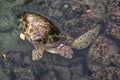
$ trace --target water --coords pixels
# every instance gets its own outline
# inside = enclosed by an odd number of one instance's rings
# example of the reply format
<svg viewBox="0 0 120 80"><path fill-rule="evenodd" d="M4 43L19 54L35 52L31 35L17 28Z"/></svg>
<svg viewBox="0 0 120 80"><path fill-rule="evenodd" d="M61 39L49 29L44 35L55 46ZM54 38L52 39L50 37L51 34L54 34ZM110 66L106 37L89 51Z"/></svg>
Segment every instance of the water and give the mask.
<svg viewBox="0 0 120 80"><path fill-rule="evenodd" d="M120 78L120 57L119 53L120 43L120 39L119 35L120 35L119 15L117 11L119 11L119 4L118 5L112 4L110 3L118 3L120 2L117 0L0 0L0 80L96 80L104 80L104 78L107 80L119 80ZM21 23L19 19L21 18L22 14L27 11L28 12L33 12L41 15L45 17L52 22L57 26L58 26L59 24L63 31L65 31L71 35L74 39L77 38L90 30L95 28L96 25L100 25L100 31L99 33L91 43L83 49L80 50L72 48L74 52L73 58L71 59L67 59L63 57L58 54L50 54L49 52L45 51L43 56L40 60L36 61L32 61L32 51L34 48L32 44L27 39L25 40L21 40L19 36L23 31ZM104 36L104 38L98 38L98 36ZM89 40L88 41L94 36L90 36L92 37L86 38ZM90 12L86 12L86 10L91 10ZM113 8L112 5L116 5ZM112 10L116 10L113 13ZM113 74L113 77L109 75ZM107 78L111 77L111 79Z"/></svg>

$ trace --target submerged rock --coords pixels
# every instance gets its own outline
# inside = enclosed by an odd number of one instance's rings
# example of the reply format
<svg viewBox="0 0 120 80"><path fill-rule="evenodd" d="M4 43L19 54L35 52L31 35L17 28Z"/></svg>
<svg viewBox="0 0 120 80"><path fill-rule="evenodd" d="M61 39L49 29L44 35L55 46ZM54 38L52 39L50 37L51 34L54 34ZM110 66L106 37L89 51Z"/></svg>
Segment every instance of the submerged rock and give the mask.
<svg viewBox="0 0 120 80"><path fill-rule="evenodd" d="M106 26L106 31L108 35L110 35L115 38L120 40L120 1L118 0L114 0L116 1L110 1L108 8L108 20L109 20Z"/></svg>
<svg viewBox="0 0 120 80"><path fill-rule="evenodd" d="M106 30L107 34L113 36L111 37L115 37L115 38L120 40L120 26L115 24L116 23L112 22L109 21L106 27Z"/></svg>
<svg viewBox="0 0 120 80"><path fill-rule="evenodd" d="M70 66L70 71L72 75L83 76L83 66L80 62L79 64Z"/></svg>
<svg viewBox="0 0 120 80"><path fill-rule="evenodd" d="M110 18L112 21L120 26L120 1L118 0L114 0L116 1L111 1L108 7L109 14L108 12L108 14Z"/></svg>
<svg viewBox="0 0 120 80"><path fill-rule="evenodd" d="M19 3L19 5L23 3L24 0L18 1L20 0L3 0L1 1L0 2L0 12L1 10L0 17L1 15L0 22L0 31L4 31L5 32L9 30L11 31L12 30L15 28L17 27L15 26L17 26L15 22L16 22L16 19L13 13L12 12L11 8L15 5L18 5ZM11 2L12 1L14 2Z"/></svg>
<svg viewBox="0 0 120 80"><path fill-rule="evenodd" d="M92 76L93 76L95 80L119 80L120 78L120 68L114 67L106 67L108 68L104 68L99 70L95 72L94 72Z"/></svg>
<svg viewBox="0 0 120 80"><path fill-rule="evenodd" d="M10 77L6 75L2 68L2 66L0 66L0 80L10 80Z"/></svg>
<svg viewBox="0 0 120 80"><path fill-rule="evenodd" d="M111 54L111 59L110 59L113 64L120 68L120 54L113 54L112 56Z"/></svg>
<svg viewBox="0 0 120 80"><path fill-rule="evenodd" d="M67 67L54 65L54 69L56 73L58 79L59 78L61 80L71 80L70 77L71 76L69 68Z"/></svg>
<svg viewBox="0 0 120 80"><path fill-rule="evenodd" d="M48 71L45 75L45 77L44 75L42 80L60 80L56 78L56 75L54 71Z"/></svg>
<svg viewBox="0 0 120 80"><path fill-rule="evenodd" d="M72 78L71 80L92 80L88 78L83 76L76 75L72 75L71 79Z"/></svg>
<svg viewBox="0 0 120 80"><path fill-rule="evenodd" d="M31 69L27 68L23 68L18 67L14 68L13 73L14 73L16 78L19 80L35 80L34 76L33 75L33 71L32 73Z"/></svg>
<svg viewBox="0 0 120 80"><path fill-rule="evenodd" d="M33 67L32 69L30 58L28 62L28 58L27 60L25 56L22 55L26 53L22 53L14 52L15 53L11 52L13 53L8 53L7 56L7 58L2 60L2 64L3 70L5 73L6 74L9 76L10 76L11 79L9 80L25 80L23 79L27 80L25 79L30 80L35 80L35 78L33 72ZM27 56L29 56L28 54Z"/></svg>
<svg viewBox="0 0 120 80"><path fill-rule="evenodd" d="M103 36L98 36L98 37L95 41L90 48L88 56L88 61L89 59L88 64L88 65L91 71L96 71L100 69L109 65L110 65L110 63L111 55L119 53L118 52L118 48L114 42L110 39Z"/></svg>

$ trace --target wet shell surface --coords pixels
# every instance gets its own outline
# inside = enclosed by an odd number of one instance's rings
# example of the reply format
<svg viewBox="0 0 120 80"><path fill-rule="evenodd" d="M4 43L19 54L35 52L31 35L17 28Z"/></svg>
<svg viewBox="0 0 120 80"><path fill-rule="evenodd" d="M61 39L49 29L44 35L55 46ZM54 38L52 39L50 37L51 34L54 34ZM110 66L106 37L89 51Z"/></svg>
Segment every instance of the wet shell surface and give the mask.
<svg viewBox="0 0 120 80"><path fill-rule="evenodd" d="M118 53L118 48L114 42L110 39L103 36L97 36L99 37L95 40L90 48L89 52L88 53L88 58L89 62L88 60L88 65L91 71L96 71L109 65L110 64L110 60L112 57L110 56Z"/></svg>
<svg viewBox="0 0 120 80"><path fill-rule="evenodd" d="M35 43L47 44L55 42L59 40L60 40L61 36L61 33L59 28L57 27L52 23L48 20L42 16L35 13L29 12L24 12L22 17L22 21L24 33L27 38L30 42Z"/></svg>
<svg viewBox="0 0 120 80"><path fill-rule="evenodd" d="M93 76L95 80L120 80L120 68L114 67L106 67L108 68L104 68L96 72L94 72L92 76Z"/></svg>

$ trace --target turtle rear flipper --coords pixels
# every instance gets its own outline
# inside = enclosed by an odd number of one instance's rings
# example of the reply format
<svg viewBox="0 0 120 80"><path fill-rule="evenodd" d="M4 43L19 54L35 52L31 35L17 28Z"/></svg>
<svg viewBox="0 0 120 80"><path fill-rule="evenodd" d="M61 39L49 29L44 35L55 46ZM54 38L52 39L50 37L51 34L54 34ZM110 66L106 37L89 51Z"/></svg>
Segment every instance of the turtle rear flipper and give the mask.
<svg viewBox="0 0 120 80"><path fill-rule="evenodd" d="M99 33L100 27L100 25L97 25L95 28L85 33L77 38L71 43L71 47L77 49L83 49L87 47L95 40Z"/></svg>
<svg viewBox="0 0 120 80"><path fill-rule="evenodd" d="M54 48L49 48L45 50L51 53L58 54L59 54L64 57L67 58L71 59L72 58L74 53L72 49L70 49L72 48L68 46L63 44L60 44L58 47Z"/></svg>

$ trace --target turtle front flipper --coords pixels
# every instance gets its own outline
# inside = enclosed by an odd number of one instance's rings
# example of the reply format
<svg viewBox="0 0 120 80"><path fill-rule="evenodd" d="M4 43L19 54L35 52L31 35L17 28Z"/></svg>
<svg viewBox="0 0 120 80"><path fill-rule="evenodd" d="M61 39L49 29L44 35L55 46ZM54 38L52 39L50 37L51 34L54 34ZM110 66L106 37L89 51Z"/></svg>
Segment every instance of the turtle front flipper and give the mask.
<svg viewBox="0 0 120 80"><path fill-rule="evenodd" d="M32 52L32 60L39 60L43 57L44 49L45 51L45 46L41 45L42 46L35 44L33 44L35 48Z"/></svg>
<svg viewBox="0 0 120 80"><path fill-rule="evenodd" d="M38 49L34 49L32 52L32 60L39 60L43 57L43 53L45 51L41 49L41 50Z"/></svg>
<svg viewBox="0 0 120 80"><path fill-rule="evenodd" d="M60 44L58 47L54 48L49 48L45 50L51 53L58 54L59 54L64 57L67 58L71 59L72 58L74 53L72 49L70 49L72 48L68 46L63 44Z"/></svg>

